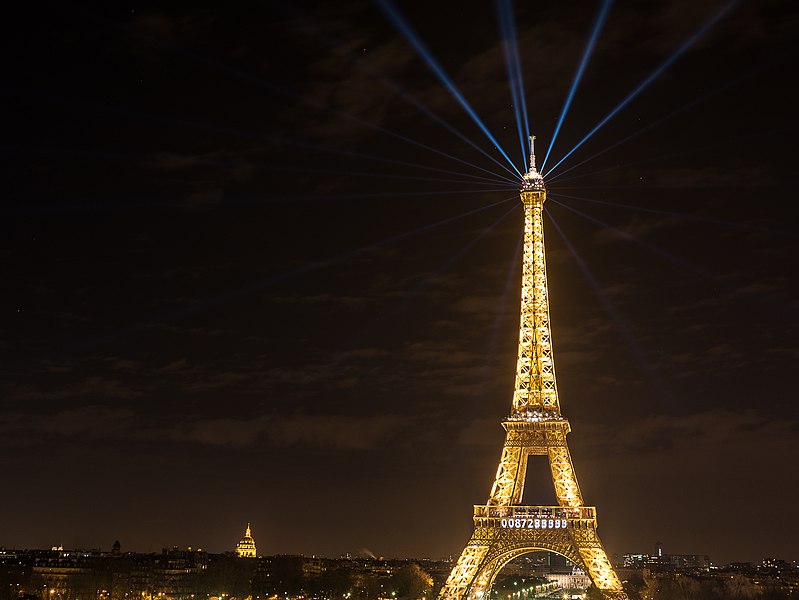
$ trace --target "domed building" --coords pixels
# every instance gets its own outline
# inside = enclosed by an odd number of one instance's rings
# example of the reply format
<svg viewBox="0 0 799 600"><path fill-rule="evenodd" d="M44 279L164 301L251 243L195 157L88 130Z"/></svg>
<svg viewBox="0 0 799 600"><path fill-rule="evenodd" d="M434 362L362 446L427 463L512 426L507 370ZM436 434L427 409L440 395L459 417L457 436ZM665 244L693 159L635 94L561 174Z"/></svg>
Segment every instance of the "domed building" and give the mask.
<svg viewBox="0 0 799 600"><path fill-rule="evenodd" d="M256 545L251 533L250 523L248 523L244 537L236 546L236 554L240 557L249 558L253 558L257 557Z"/></svg>

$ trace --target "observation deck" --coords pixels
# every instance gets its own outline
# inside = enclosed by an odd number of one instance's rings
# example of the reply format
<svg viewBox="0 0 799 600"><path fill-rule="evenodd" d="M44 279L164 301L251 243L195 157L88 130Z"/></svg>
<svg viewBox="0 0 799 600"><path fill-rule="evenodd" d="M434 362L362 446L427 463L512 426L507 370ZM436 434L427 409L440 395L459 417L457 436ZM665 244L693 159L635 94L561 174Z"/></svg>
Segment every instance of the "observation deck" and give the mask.
<svg viewBox="0 0 799 600"><path fill-rule="evenodd" d="M554 506L512 506L474 505L474 521L476 527L483 527L505 529L534 530L596 529L596 508L589 506L572 507Z"/></svg>

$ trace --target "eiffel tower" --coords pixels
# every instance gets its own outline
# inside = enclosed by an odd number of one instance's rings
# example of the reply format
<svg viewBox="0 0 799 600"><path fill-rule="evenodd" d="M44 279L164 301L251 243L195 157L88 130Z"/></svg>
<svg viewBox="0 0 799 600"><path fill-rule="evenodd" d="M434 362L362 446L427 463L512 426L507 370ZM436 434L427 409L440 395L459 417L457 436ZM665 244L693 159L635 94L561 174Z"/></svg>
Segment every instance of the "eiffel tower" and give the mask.
<svg viewBox="0 0 799 600"><path fill-rule="evenodd" d="M561 415L557 390L552 349L543 229L543 205L546 199L546 190L542 176L536 171L534 149L531 153L530 170L523 177L520 193L525 215L520 329L517 366L511 414L502 424L507 433L496 477L487 504L474 506L474 531L439 595L439 600L487 600L496 576L508 562L524 554L539 550L556 552L583 569L607 599L628 599L597 535L596 507L585 506L577 481L566 438L570 430L569 422ZM548 457L558 506L533 506L521 505L528 459L531 455Z"/></svg>

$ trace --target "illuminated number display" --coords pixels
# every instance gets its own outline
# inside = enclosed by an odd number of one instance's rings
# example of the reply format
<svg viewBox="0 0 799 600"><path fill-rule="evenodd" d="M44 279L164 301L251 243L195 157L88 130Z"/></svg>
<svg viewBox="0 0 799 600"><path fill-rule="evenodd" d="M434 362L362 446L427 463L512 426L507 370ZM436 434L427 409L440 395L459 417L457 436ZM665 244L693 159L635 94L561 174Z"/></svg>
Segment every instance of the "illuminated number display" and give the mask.
<svg viewBox="0 0 799 600"><path fill-rule="evenodd" d="M567 528L568 523L566 519L529 518L502 518L500 523L502 528L515 529L560 529Z"/></svg>

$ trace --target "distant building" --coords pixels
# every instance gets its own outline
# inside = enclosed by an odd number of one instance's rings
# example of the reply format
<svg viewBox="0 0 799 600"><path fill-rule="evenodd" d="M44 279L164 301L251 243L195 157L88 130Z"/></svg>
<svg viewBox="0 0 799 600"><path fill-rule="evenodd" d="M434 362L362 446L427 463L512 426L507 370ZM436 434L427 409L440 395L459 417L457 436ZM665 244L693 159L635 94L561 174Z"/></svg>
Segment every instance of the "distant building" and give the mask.
<svg viewBox="0 0 799 600"><path fill-rule="evenodd" d="M591 579L580 569L575 567L568 573L550 573L545 576L548 582L553 582L557 583L560 589L567 590L586 590L591 584Z"/></svg>
<svg viewBox="0 0 799 600"><path fill-rule="evenodd" d="M248 523L244 537L237 545L236 549L236 553L239 557L246 558L256 558L257 556L256 545L251 533L250 523Z"/></svg>
<svg viewBox="0 0 799 600"><path fill-rule="evenodd" d="M312 577L321 575L326 570L327 560L321 558L315 557L304 557L302 564L302 572L304 577Z"/></svg>
<svg viewBox="0 0 799 600"><path fill-rule="evenodd" d="M731 562L724 567L725 572L752 574L756 574L756 569L752 562Z"/></svg>
<svg viewBox="0 0 799 600"><path fill-rule="evenodd" d="M795 570L795 566L782 559L774 558L766 558L762 560L761 570L781 572L790 572Z"/></svg>
<svg viewBox="0 0 799 600"><path fill-rule="evenodd" d="M665 554L661 543L657 541L655 554L623 554L622 568L647 569L652 572L707 573L712 565L710 558L706 555L672 554Z"/></svg>
<svg viewBox="0 0 799 600"><path fill-rule="evenodd" d="M712 564L708 555L695 555L673 554L664 556L668 559L668 563L673 569L685 572L685 571L698 573L699 572L708 572Z"/></svg>

